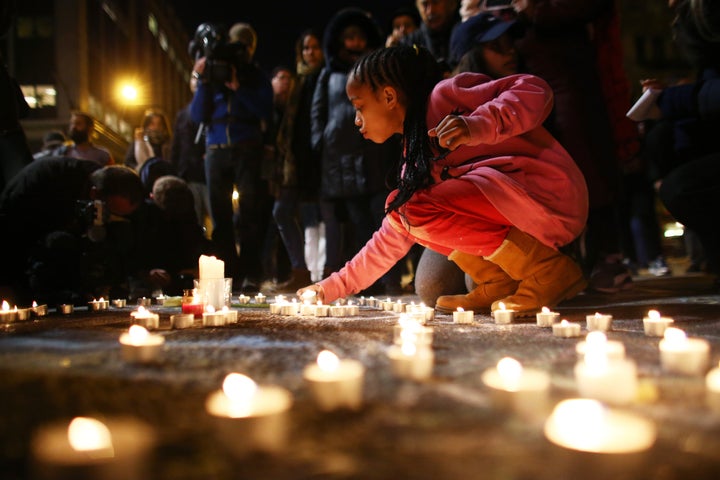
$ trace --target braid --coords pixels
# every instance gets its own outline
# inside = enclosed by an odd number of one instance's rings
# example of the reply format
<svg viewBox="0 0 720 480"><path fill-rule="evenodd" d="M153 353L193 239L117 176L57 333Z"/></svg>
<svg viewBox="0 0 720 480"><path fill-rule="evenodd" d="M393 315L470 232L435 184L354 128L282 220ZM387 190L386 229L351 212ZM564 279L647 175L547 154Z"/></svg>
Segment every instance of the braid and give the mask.
<svg viewBox="0 0 720 480"><path fill-rule="evenodd" d="M360 83L368 85L373 92L384 86L393 86L405 99L406 113L403 125L404 148L402 161L397 172L398 194L387 207L387 213L397 210L412 197L416 191L432 183L430 163L433 157L429 138L427 132L426 118L428 98L435 85L442 77L436 62L427 49L414 46L395 46L373 51L359 60L354 66L352 74Z"/></svg>

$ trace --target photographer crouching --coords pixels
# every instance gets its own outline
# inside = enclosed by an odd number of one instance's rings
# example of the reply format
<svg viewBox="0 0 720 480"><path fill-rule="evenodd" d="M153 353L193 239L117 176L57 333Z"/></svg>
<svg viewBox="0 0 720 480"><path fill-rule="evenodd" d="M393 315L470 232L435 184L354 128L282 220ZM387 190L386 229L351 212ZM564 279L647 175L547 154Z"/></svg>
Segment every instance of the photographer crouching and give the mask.
<svg viewBox="0 0 720 480"><path fill-rule="evenodd" d="M272 88L270 80L252 61L257 43L256 33L250 25L241 22L232 26L227 40L224 30L214 25L205 23L199 26L189 48L190 52L196 59L193 73L200 81L190 106L190 117L205 129L206 137L205 171L213 226L212 238L218 250L217 255L225 261L227 277L234 277L236 286L243 286L247 290L256 290L262 278L261 243L265 233L261 200L265 194L260 177L260 165L263 155L263 132L272 115ZM234 185L239 193L238 214L234 217L232 199Z"/></svg>
<svg viewBox="0 0 720 480"><path fill-rule="evenodd" d="M33 162L20 171L8 184L0 196L0 231L4 232L0 245L0 255L3 266L0 270L0 289L4 298L12 299L17 305L26 305L35 300L52 305L63 303L76 303L103 296L124 296L127 280L127 263L130 243L126 240L132 235L129 217L141 205L144 195L143 185L136 172L125 166L100 166L97 162L67 157L48 157Z"/></svg>

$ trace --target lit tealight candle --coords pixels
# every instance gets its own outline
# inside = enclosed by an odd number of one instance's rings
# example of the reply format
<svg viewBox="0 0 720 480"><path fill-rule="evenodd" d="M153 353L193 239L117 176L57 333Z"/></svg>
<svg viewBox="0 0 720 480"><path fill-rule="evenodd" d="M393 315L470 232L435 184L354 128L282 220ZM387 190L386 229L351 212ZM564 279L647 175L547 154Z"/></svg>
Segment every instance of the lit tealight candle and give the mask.
<svg viewBox="0 0 720 480"><path fill-rule="evenodd" d="M315 401L321 410L328 411L344 408L357 409L361 407L365 367L360 362L350 359L340 359L332 352L324 350L317 356L317 362L306 366L303 373L303 377L308 384Z"/></svg>
<svg viewBox="0 0 720 480"><path fill-rule="evenodd" d="M255 303L258 304L265 304L266 302L266 298L267 298L264 294L260 293L259 293L254 297L255 299Z"/></svg>
<svg viewBox="0 0 720 480"><path fill-rule="evenodd" d="M699 375L704 373L707 369L709 364L710 350L709 344L706 340L698 338L688 338L683 330L671 327L665 329L664 338L659 342L659 346L662 369L668 372L690 375Z"/></svg>
<svg viewBox="0 0 720 480"><path fill-rule="evenodd" d="M125 361L139 363L149 363L157 360L162 350L165 340L163 336L151 333L145 328L139 325L132 325L127 332L121 335L119 341L121 345L121 350L122 356Z"/></svg>
<svg viewBox="0 0 720 480"><path fill-rule="evenodd" d="M587 334L585 341L578 342L576 346L576 352L579 357L584 357L588 349L598 349L604 352L610 360L622 359L625 358L625 348L622 342L612 340L608 340L606 334L601 331L594 331Z"/></svg>
<svg viewBox="0 0 720 480"><path fill-rule="evenodd" d="M0 309L0 322L5 323L9 323L17 321L17 307L11 309L9 303L5 300L3 300L2 305Z"/></svg>
<svg viewBox="0 0 720 480"><path fill-rule="evenodd" d="M109 306L109 301L102 297L98 299L93 299L92 301L88 302L88 306L89 310L94 312L107 310Z"/></svg>
<svg viewBox="0 0 720 480"><path fill-rule="evenodd" d="M154 313L148 310L144 306L139 306L137 310L131 313L132 323L142 326L147 329L155 329L159 328L159 314Z"/></svg>
<svg viewBox="0 0 720 480"><path fill-rule="evenodd" d="M647 315L643 320L644 331L647 336L663 337L665 330L673 324L674 320L668 317L662 317L660 313L656 310L650 310Z"/></svg>
<svg viewBox="0 0 720 480"><path fill-rule="evenodd" d="M406 308L406 304L401 300L403 299L399 299L393 304L392 308L393 312L397 313L401 313L405 312Z"/></svg>
<svg viewBox="0 0 720 480"><path fill-rule="evenodd" d="M707 405L716 413L720 413L720 365L710 370L706 376L705 380Z"/></svg>
<svg viewBox="0 0 720 480"><path fill-rule="evenodd" d="M317 317L325 317L329 316L329 305L325 305L320 301L318 300L315 306L315 311L314 315Z"/></svg>
<svg viewBox="0 0 720 480"><path fill-rule="evenodd" d="M282 387L270 385L258 385L250 378L239 373L231 373L225 377L222 388L211 393L206 400L206 409L209 414L218 420L215 424L221 439L226 446L236 453L243 454L249 451L258 451L275 452L280 450L286 445L288 429L286 415L292 404L292 394Z"/></svg>
<svg viewBox="0 0 720 480"><path fill-rule="evenodd" d="M611 330L612 326L613 316L608 314L603 314L596 312L595 314L586 316L586 326L587 330L591 332L595 331L606 332Z"/></svg>
<svg viewBox="0 0 720 480"><path fill-rule="evenodd" d="M498 303L499 308L493 311L492 314L494 318L496 324L510 324L514 321L515 315L515 310L507 309L505 304L502 302Z"/></svg>
<svg viewBox="0 0 720 480"><path fill-rule="evenodd" d="M227 306L223 306L221 310L221 311L225 316L225 323L228 324L236 324L238 321L238 311L236 310L231 309Z"/></svg>
<svg viewBox="0 0 720 480"><path fill-rule="evenodd" d="M619 358L609 359L607 352L607 342L602 339L589 335L586 344L584 358L576 363L574 371L579 393L582 397L591 398L613 404L621 405L630 403L636 398L638 386L637 375L637 367L633 361L625 358ZM603 336L603 332L591 332Z"/></svg>
<svg viewBox="0 0 720 480"><path fill-rule="evenodd" d="M359 306L355 304L351 299L347 304L346 307L346 315L349 316L355 316L359 315Z"/></svg>
<svg viewBox="0 0 720 480"><path fill-rule="evenodd" d="M170 315L171 328L176 329L184 329L192 327L194 324L194 315L191 313L182 313L178 314Z"/></svg>
<svg viewBox="0 0 720 480"><path fill-rule="evenodd" d="M72 304L61 304L59 305L58 305L57 309L61 314L66 315L72 314L74 310L74 305Z"/></svg>
<svg viewBox="0 0 720 480"><path fill-rule="evenodd" d="M401 345L407 342L411 342L420 346L431 346L433 338L433 328L426 326L406 313L399 317L398 323L394 327L394 344Z"/></svg>
<svg viewBox="0 0 720 480"><path fill-rule="evenodd" d="M248 304L250 301L250 297L246 295L242 294L241 293L238 297L238 303L241 304Z"/></svg>
<svg viewBox="0 0 720 480"><path fill-rule="evenodd" d="M127 300L123 298L119 298L117 299L112 299L111 302L113 307L116 308L123 308L127 306Z"/></svg>
<svg viewBox="0 0 720 480"><path fill-rule="evenodd" d="M389 297L385 300L381 302L381 309L385 311L393 311L394 306L394 302Z"/></svg>
<svg viewBox="0 0 720 480"><path fill-rule="evenodd" d="M33 301L31 309L36 316L41 317L46 316L48 312L48 305L46 304L40 304L40 305L35 301Z"/></svg>
<svg viewBox="0 0 720 480"><path fill-rule="evenodd" d="M221 311L217 311L209 304L202 316L202 322L203 326L208 327L213 327L222 326L226 325L226 318L225 313Z"/></svg>
<svg viewBox="0 0 720 480"><path fill-rule="evenodd" d="M89 417L76 417L71 422L63 421L40 427L33 437L31 446L34 465L37 469L38 478L91 478L95 479L146 478L150 475L149 462L155 435L151 428L143 423L131 418L104 419L104 421Z"/></svg>
<svg viewBox="0 0 720 480"><path fill-rule="evenodd" d="M520 414L526 418L543 418L546 414L547 402L550 385L550 376L544 371L531 368L524 368L520 362L510 357L503 357L496 366L485 370L481 377L482 381L491 391L494 405L503 410L510 410Z"/></svg>
<svg viewBox="0 0 720 480"><path fill-rule="evenodd" d="M453 319L454 323L459 324L472 324L474 320L474 312L471 310L465 310L461 307L458 307L456 311L453 312Z"/></svg>
<svg viewBox="0 0 720 480"><path fill-rule="evenodd" d="M580 334L581 328L580 324L572 322L568 322L565 318L558 323L552 324L553 335L559 337L565 338L569 338L578 337Z"/></svg>
<svg viewBox="0 0 720 480"><path fill-rule="evenodd" d="M562 447L577 451L607 454L629 454L647 450L654 444L657 434L657 429L653 422L630 412L609 409L597 400L587 399L566 399L558 403L545 423L544 434L549 441Z"/></svg>
<svg viewBox="0 0 720 480"><path fill-rule="evenodd" d="M347 309L345 305L340 304L340 302L337 302L336 304L329 307L329 316L334 317L343 317L347 316Z"/></svg>
<svg viewBox="0 0 720 480"><path fill-rule="evenodd" d="M304 291L301 297L304 303L306 300L307 302L312 303L316 302L317 293L313 290L307 290L305 291Z"/></svg>
<svg viewBox="0 0 720 480"><path fill-rule="evenodd" d="M411 341L407 341L399 345L393 345L388 348L388 356L390 360L393 373L396 377L412 380L420 381L428 379L432 374L434 359L434 354L431 348L427 345L419 345Z"/></svg>
<svg viewBox="0 0 720 480"><path fill-rule="evenodd" d="M540 312L536 313L536 321L538 326L543 327L552 327L552 325L558 321L559 316L559 312L554 312L549 309L550 308L543 306Z"/></svg>

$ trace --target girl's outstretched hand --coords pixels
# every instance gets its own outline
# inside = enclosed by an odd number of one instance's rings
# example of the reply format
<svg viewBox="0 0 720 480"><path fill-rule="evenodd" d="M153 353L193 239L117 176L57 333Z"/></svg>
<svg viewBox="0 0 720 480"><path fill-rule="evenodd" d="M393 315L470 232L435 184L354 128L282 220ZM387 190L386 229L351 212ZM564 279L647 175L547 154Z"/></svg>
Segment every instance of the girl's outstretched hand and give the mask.
<svg viewBox="0 0 720 480"><path fill-rule="evenodd" d="M468 126L462 117L455 115L448 115L435 127L428 131L429 137L437 137L439 146L453 151L461 145L469 142L470 138L470 134Z"/></svg>
<svg viewBox="0 0 720 480"><path fill-rule="evenodd" d="M313 303L320 301L324 303L324 292L322 287L318 284L313 284L306 287L299 289L296 294L302 302L309 301Z"/></svg>

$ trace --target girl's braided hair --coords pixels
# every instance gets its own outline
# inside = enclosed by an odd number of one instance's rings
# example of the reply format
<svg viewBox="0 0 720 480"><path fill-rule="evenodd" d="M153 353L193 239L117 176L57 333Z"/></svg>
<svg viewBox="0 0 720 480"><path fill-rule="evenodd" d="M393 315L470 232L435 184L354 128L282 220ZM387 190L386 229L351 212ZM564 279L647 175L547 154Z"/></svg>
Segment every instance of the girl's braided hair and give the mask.
<svg viewBox="0 0 720 480"><path fill-rule="evenodd" d="M432 184L430 163L433 158L426 120L427 107L429 95L438 81L442 79L442 73L435 60L428 50L422 47L400 45L373 51L358 60L351 71L351 75L362 84L368 85L373 92L385 86L391 86L397 90L400 100L405 104L406 113L403 125L404 148L402 161L398 167L397 175L398 185L398 195L388 204L386 214L399 209L418 190Z"/></svg>

